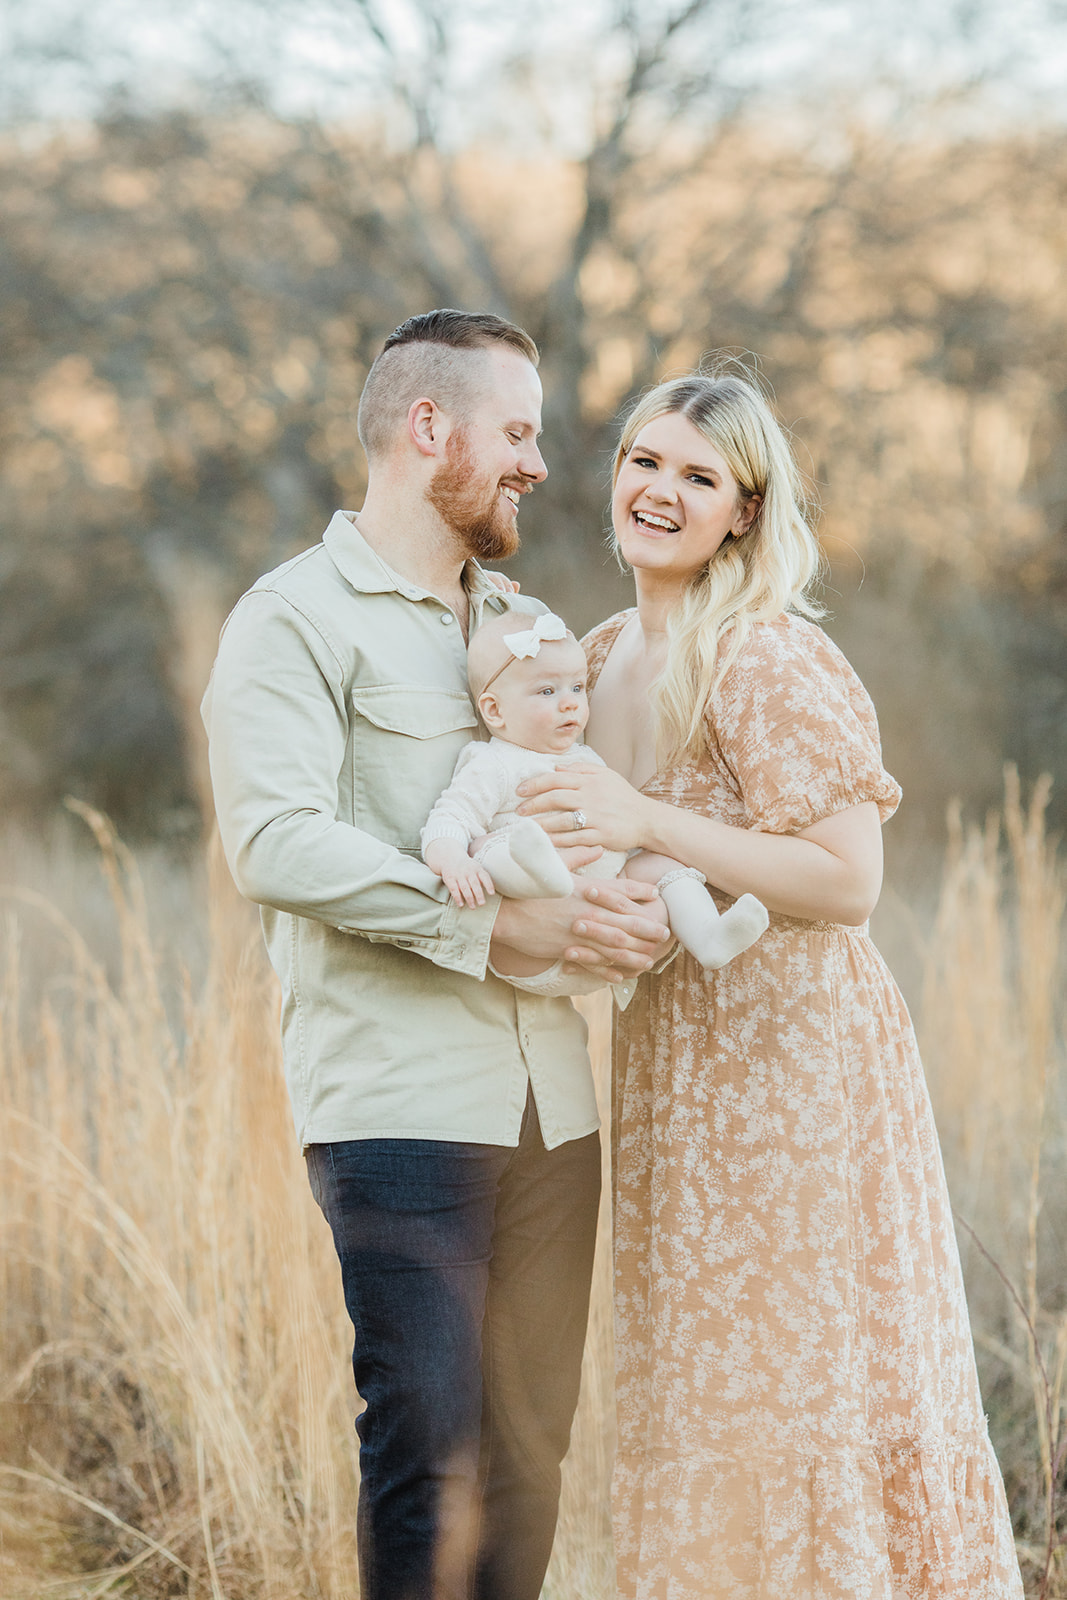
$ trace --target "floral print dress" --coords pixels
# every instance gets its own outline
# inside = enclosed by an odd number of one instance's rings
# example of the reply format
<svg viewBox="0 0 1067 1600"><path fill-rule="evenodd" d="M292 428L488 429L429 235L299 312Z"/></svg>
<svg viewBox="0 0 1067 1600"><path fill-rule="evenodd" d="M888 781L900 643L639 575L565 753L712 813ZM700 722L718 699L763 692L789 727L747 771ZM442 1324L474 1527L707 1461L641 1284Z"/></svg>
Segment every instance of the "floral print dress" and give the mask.
<svg viewBox="0 0 1067 1600"><path fill-rule="evenodd" d="M615 1025L614 1160L618 1445L613 1502L620 1595L633 1600L1013 1600L1023 1595L1002 1483L985 1425L939 1145L909 1015L866 929L773 915L765 936L721 971L706 973L683 951L658 975L646 975ZM875 710L850 665L819 628L789 614L756 627L708 707L709 754L658 773L644 791L665 802L750 829L791 834L847 807L872 800L885 820L899 803L899 787L882 767ZM594 681L629 612L608 620L584 640Z"/></svg>

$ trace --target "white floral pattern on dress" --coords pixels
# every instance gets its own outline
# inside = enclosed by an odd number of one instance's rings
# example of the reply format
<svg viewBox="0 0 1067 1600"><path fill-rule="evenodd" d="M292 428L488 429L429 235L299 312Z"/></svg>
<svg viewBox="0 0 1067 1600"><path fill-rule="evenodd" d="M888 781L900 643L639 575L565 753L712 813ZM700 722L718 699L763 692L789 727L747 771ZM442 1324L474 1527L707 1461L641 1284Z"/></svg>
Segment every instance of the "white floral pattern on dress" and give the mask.
<svg viewBox="0 0 1067 1600"><path fill-rule="evenodd" d="M627 1600L1020 1600L1022 1590L1004 1491L982 1413L955 1235L932 1114L908 1011L866 930L773 916L766 935L722 970L706 973L683 951L660 975L642 977L628 1011L616 1016L614 1118L616 1332L619 1441L613 1498L620 1595ZM709 755L659 772L644 792L736 826L791 833L858 802L875 801L884 820L897 806L900 789L882 766L875 710L848 662L817 626L789 615L757 625L709 706ZM584 641L594 681L629 612L606 621Z"/></svg>

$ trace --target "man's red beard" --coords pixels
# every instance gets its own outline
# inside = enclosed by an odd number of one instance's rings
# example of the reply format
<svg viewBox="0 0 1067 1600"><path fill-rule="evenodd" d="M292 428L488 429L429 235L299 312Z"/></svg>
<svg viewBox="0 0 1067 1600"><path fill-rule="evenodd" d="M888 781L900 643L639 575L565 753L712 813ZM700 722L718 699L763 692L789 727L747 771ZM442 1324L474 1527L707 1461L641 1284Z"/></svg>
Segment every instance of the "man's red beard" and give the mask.
<svg viewBox="0 0 1067 1600"><path fill-rule="evenodd" d="M503 505L499 483L487 494L483 481L479 482L477 465L470 450L465 430L461 429L451 435L448 441L445 461L435 474L427 491L427 498L445 522L462 541L468 555L482 561L501 561L514 554L520 543L514 514Z"/></svg>

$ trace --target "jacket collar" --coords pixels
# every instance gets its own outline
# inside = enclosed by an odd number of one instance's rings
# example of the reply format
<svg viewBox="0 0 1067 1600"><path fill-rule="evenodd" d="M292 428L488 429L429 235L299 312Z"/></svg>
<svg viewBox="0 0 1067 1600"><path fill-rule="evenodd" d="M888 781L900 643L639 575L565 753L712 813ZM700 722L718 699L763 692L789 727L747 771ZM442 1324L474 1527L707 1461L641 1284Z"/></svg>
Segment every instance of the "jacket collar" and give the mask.
<svg viewBox="0 0 1067 1600"><path fill-rule="evenodd" d="M390 568L370 546L359 532L352 512L337 510L323 535L323 544L341 575L358 591L364 593L396 592L412 601L440 598ZM509 600L490 581L484 570L472 557L465 566L465 581L476 613L486 601L496 610L509 610Z"/></svg>

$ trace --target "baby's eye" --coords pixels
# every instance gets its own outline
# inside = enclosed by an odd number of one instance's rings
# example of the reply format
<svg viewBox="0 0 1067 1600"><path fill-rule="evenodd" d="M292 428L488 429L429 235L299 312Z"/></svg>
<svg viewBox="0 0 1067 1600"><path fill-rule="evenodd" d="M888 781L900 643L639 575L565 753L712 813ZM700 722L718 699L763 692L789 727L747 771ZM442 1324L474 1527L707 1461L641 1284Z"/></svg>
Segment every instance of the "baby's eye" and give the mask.
<svg viewBox="0 0 1067 1600"><path fill-rule="evenodd" d="M539 693L542 695L551 696L555 691L553 687L549 686L545 686L540 689Z"/></svg>

